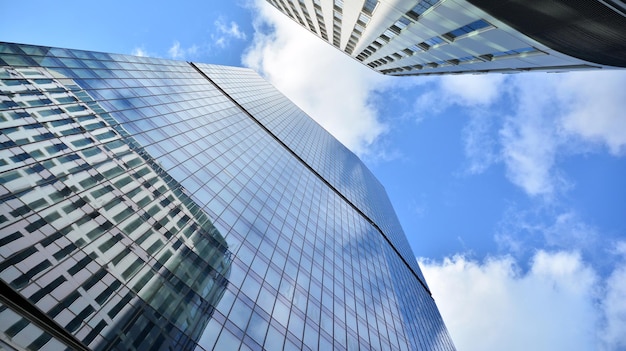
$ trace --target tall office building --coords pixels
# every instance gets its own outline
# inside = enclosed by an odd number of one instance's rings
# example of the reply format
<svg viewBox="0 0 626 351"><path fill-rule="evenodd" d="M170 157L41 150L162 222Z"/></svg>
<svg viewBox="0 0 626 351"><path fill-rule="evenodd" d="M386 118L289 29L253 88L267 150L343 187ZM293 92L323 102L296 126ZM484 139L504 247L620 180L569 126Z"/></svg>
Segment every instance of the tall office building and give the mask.
<svg viewBox="0 0 626 351"><path fill-rule="evenodd" d="M358 158L253 71L247 69L0 42L0 349L173 350L301 350L455 350L383 187Z"/></svg>
<svg viewBox="0 0 626 351"><path fill-rule="evenodd" d="M590 0L584 1L554 0L550 1L540 0L266 0L273 6L325 41L376 71L394 76L463 73L542 71L563 71L626 67L626 2L619 0Z"/></svg>

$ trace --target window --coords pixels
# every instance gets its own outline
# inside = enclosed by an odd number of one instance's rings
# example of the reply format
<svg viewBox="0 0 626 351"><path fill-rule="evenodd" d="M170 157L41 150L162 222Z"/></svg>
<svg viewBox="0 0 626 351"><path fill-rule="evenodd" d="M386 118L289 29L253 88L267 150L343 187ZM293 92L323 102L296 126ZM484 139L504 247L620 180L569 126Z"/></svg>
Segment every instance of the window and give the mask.
<svg viewBox="0 0 626 351"><path fill-rule="evenodd" d="M461 27L444 35L452 40L470 33L483 29L493 26L490 23L481 19Z"/></svg>
<svg viewBox="0 0 626 351"><path fill-rule="evenodd" d="M364 12L369 15L372 15L378 4L378 1L376 0L366 0L363 7L363 12Z"/></svg>
<svg viewBox="0 0 626 351"><path fill-rule="evenodd" d="M523 48L505 51L491 53L490 56L495 57L511 56L516 55L520 55L526 53L530 53L539 51L533 47L525 47L527 48Z"/></svg>
<svg viewBox="0 0 626 351"><path fill-rule="evenodd" d="M444 41L441 37L435 36L437 37L433 37L417 45L424 50L427 50L434 46L445 43L445 39Z"/></svg>
<svg viewBox="0 0 626 351"><path fill-rule="evenodd" d="M409 19L405 17L402 17L393 25L399 28L401 30L405 28L407 26L412 23Z"/></svg>
<svg viewBox="0 0 626 351"><path fill-rule="evenodd" d="M444 42L444 40L440 37L436 36L438 37L433 37L423 42L425 43L432 47L433 46Z"/></svg>
<svg viewBox="0 0 626 351"><path fill-rule="evenodd" d="M408 16L413 19L416 20L424 13L439 2L438 0L422 0L412 9L408 12L407 11L407 16Z"/></svg>

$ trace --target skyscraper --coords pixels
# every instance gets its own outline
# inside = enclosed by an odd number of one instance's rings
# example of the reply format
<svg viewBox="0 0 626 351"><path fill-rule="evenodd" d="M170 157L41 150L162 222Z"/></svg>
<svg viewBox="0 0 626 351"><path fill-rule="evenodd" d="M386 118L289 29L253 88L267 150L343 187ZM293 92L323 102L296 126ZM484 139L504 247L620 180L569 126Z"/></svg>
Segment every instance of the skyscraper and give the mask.
<svg viewBox="0 0 626 351"><path fill-rule="evenodd" d="M248 69L0 42L0 319L0 346L4 349L182 350L269 349L313 349L454 350L453 345L417 263L381 184L359 159L263 79Z"/></svg>
<svg viewBox="0 0 626 351"><path fill-rule="evenodd" d="M626 67L626 6L623 1L613 0L570 1L518 0L327 0L267 0L270 4L325 41L369 67L384 74L400 76L411 75L499 72L592 70L605 68Z"/></svg>

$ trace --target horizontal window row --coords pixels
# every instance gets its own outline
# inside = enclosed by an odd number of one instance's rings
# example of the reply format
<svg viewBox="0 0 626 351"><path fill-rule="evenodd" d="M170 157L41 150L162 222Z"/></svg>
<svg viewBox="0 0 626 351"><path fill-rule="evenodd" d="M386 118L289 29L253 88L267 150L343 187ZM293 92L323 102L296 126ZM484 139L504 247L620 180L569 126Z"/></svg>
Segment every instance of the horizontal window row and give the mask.
<svg viewBox="0 0 626 351"><path fill-rule="evenodd" d="M364 61L375 52L387 43L393 38L401 33L401 31L414 21L418 21L420 16L440 2L440 0L422 0L414 7L406 13L406 17L402 16L390 27L384 32L365 49L355 57L360 61Z"/></svg>
<svg viewBox="0 0 626 351"><path fill-rule="evenodd" d="M476 56L466 56L456 59L443 60L421 64L381 70L381 73L386 74L405 72L409 72L419 70L464 64L485 62L497 59L507 59L520 58L530 55L528 54L542 53L538 49L531 47L524 48L515 50L511 50ZM371 66L369 67L376 68Z"/></svg>

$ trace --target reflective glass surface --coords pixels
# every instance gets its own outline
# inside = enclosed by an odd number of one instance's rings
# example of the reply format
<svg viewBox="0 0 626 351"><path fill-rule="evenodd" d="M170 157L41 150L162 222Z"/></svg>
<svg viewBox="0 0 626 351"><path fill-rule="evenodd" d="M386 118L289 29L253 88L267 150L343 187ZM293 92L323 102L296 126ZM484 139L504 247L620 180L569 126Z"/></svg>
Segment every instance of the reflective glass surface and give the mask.
<svg viewBox="0 0 626 351"><path fill-rule="evenodd" d="M79 344L91 349L153 349L382 350L454 350L453 346L383 187L360 160L252 70L156 59L4 43L0 45L0 229L0 279L18 295L17 303L0 307L9 318L0 318L0 341L14 348L46 349L46 343ZM43 315L37 322L24 316L23 307Z"/></svg>

